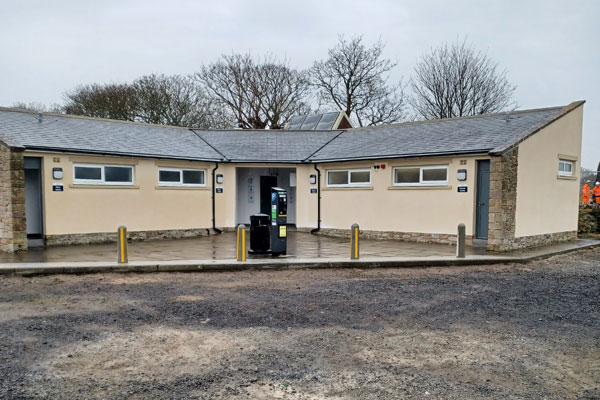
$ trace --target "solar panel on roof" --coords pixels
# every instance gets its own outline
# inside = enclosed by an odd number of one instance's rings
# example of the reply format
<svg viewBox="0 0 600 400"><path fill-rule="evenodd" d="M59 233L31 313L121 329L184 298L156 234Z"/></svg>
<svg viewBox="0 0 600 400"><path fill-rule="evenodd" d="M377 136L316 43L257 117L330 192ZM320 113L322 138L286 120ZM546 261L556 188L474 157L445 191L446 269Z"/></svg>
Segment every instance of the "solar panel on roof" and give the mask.
<svg viewBox="0 0 600 400"><path fill-rule="evenodd" d="M331 112L329 113L325 113L320 120L316 127L316 130L329 130L333 129L333 126L337 119L339 114L339 112Z"/></svg>
<svg viewBox="0 0 600 400"><path fill-rule="evenodd" d="M289 123L288 124L286 129L293 130L299 130L306 117L305 115L301 115L299 116L295 116L291 118Z"/></svg>
<svg viewBox="0 0 600 400"><path fill-rule="evenodd" d="M308 115L305 120L301 127L302 130L314 130L317 125L322 117L322 114L316 114L314 115Z"/></svg>

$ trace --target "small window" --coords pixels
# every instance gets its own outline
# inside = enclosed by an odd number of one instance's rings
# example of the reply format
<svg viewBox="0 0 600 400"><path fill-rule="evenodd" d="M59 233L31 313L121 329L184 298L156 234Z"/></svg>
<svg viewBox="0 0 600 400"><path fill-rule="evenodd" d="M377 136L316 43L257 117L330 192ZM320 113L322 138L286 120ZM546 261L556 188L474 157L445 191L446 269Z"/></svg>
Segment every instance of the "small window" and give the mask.
<svg viewBox="0 0 600 400"><path fill-rule="evenodd" d="M396 186L447 186L448 182L448 166L420 166L418 167L400 167L394 168L393 176L394 178L393 184Z"/></svg>
<svg viewBox="0 0 600 400"><path fill-rule="evenodd" d="M559 168L558 175L561 176L573 176L573 161L559 160Z"/></svg>
<svg viewBox="0 0 600 400"><path fill-rule="evenodd" d="M327 171L327 185L333 187L349 187L353 186L358 187L364 187L370 185L370 170L366 169L359 170L337 170Z"/></svg>
<svg viewBox="0 0 600 400"><path fill-rule="evenodd" d="M181 171L177 170L160 170L159 173L159 182L162 183L180 183L181 179Z"/></svg>
<svg viewBox="0 0 600 400"><path fill-rule="evenodd" d="M76 164L74 167L74 184L116 185L129 185L133 184L133 166L102 165L80 164Z"/></svg>
<svg viewBox="0 0 600 400"><path fill-rule="evenodd" d="M420 168L397 168L394 171L395 177L394 183L409 184L419 184L420 180Z"/></svg>
<svg viewBox="0 0 600 400"><path fill-rule="evenodd" d="M204 171L196 170L184 170L182 171L183 177L183 184L198 185L204 185Z"/></svg>
<svg viewBox="0 0 600 400"><path fill-rule="evenodd" d="M101 182L102 178L102 167L93 167L79 166L75 166L75 180L92 180Z"/></svg>
<svg viewBox="0 0 600 400"><path fill-rule="evenodd" d="M105 178L105 183L131 183L133 179L132 178L132 168L130 167L104 166Z"/></svg>
<svg viewBox="0 0 600 400"><path fill-rule="evenodd" d="M159 186L205 186L205 171L203 170L184 169L168 168L159 168Z"/></svg>

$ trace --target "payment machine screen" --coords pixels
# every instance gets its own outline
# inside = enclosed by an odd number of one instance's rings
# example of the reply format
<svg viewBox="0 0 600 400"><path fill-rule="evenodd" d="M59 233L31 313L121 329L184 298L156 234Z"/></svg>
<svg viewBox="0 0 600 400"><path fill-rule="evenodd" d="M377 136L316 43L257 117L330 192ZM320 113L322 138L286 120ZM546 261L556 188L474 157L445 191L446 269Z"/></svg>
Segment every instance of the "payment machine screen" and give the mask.
<svg viewBox="0 0 600 400"><path fill-rule="evenodd" d="M278 198L278 209L279 215L287 215L287 198L285 192L281 193L280 191Z"/></svg>

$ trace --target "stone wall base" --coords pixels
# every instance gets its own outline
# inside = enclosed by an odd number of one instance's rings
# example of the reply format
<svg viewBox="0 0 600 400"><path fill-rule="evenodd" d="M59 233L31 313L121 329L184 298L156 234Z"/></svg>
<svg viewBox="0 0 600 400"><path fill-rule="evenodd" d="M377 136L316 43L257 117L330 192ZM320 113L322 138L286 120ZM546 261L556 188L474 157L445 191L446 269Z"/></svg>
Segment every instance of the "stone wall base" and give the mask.
<svg viewBox="0 0 600 400"><path fill-rule="evenodd" d="M117 231L114 232L106 232L56 235L48 235L45 237L47 246L69 245L88 244L117 243ZM128 231L128 241L161 240L188 238L207 236L215 233L210 229L202 229L163 230L151 231Z"/></svg>
<svg viewBox="0 0 600 400"><path fill-rule="evenodd" d="M394 240L421 243L430 243L456 245L457 240L457 234L446 234L426 233L408 232L380 231L364 230L360 230L360 237L364 239L385 240ZM315 233L326 236L350 238L350 229L342 229L323 228ZM471 246L472 244L473 235L466 235L466 243ZM315 228L297 228L297 231L304 232L310 232Z"/></svg>
<svg viewBox="0 0 600 400"><path fill-rule="evenodd" d="M521 237L499 240L488 240L488 245L487 249L491 251L503 252L528 248L548 245L575 240L577 239L577 231L569 231L565 232L561 232Z"/></svg>

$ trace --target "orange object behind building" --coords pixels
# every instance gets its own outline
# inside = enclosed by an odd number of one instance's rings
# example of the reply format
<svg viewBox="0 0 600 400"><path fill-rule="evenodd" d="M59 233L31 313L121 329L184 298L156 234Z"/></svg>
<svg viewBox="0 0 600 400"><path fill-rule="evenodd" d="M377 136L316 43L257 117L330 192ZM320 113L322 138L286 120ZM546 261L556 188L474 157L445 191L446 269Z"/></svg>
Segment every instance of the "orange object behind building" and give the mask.
<svg viewBox="0 0 600 400"><path fill-rule="evenodd" d="M586 183L583 185L582 192L582 203L586 205L590 203L591 191L590 187L588 183Z"/></svg>
<svg viewBox="0 0 600 400"><path fill-rule="evenodd" d="M595 199L596 204L600 204L600 185L596 185L592 191L592 194L596 196Z"/></svg>

